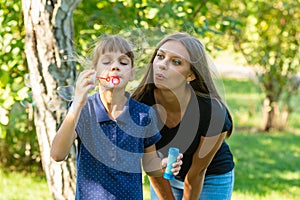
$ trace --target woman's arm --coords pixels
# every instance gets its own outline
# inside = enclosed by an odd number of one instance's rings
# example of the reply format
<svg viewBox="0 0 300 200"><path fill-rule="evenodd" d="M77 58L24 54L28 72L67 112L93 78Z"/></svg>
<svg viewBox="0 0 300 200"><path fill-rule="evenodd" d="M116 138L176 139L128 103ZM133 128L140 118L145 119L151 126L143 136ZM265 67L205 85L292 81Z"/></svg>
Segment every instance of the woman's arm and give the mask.
<svg viewBox="0 0 300 200"><path fill-rule="evenodd" d="M193 156L193 159L192 164L185 178L184 183L184 189L183 200L198 200L201 192L202 190L204 179L207 168L211 162L214 156L220 147L223 141L226 134L226 132L224 132L220 134L215 136L209 137L205 137L201 136L200 144L199 144L197 149Z"/></svg>
<svg viewBox="0 0 300 200"><path fill-rule="evenodd" d="M149 179L156 194L158 198L158 199L175 200L175 198L172 191L169 181L165 179L162 177L153 177L149 176Z"/></svg>
<svg viewBox="0 0 300 200"><path fill-rule="evenodd" d="M163 178L164 168L167 164L167 158L162 159L158 157L156 150L155 145L153 145L145 149L145 153L142 160L144 171L146 172L159 199L166 199L171 200L175 199L173 195L169 181ZM177 158L177 162L173 164L173 168L172 171L174 175L178 174L180 170L182 162L181 160L183 156L181 153Z"/></svg>

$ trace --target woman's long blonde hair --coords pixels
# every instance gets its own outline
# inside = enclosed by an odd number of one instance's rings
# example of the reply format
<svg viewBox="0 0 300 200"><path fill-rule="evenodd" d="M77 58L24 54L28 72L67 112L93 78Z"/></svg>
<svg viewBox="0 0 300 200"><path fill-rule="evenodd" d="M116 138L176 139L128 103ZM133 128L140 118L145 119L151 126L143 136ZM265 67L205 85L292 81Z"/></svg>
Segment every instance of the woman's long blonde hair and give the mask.
<svg viewBox="0 0 300 200"><path fill-rule="evenodd" d="M201 42L197 39L186 33L176 33L167 36L160 41L157 46L152 56L145 75L141 82L137 88L133 93L132 96L135 100L140 101L147 92L153 91L155 87L154 83L153 70L153 61L156 55L159 48L168 41L172 40L174 41L178 41L184 45L188 52L190 57L190 65L191 69L195 75L195 79L189 83L194 91L196 95L205 97L212 98L219 100L226 108L228 110L226 106L218 92L212 78L211 71L205 49ZM232 131L232 127L227 133L227 137L229 137ZM228 112L229 117L232 122L232 120L229 111Z"/></svg>

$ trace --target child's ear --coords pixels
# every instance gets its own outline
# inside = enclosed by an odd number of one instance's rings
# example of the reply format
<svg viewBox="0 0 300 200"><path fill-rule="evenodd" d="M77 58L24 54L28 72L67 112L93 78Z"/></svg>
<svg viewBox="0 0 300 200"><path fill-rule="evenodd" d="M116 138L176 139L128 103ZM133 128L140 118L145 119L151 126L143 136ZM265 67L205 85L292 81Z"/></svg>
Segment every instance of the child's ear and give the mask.
<svg viewBox="0 0 300 200"><path fill-rule="evenodd" d="M135 68L131 68L130 77L129 81L133 81L135 77L135 72L136 74Z"/></svg>

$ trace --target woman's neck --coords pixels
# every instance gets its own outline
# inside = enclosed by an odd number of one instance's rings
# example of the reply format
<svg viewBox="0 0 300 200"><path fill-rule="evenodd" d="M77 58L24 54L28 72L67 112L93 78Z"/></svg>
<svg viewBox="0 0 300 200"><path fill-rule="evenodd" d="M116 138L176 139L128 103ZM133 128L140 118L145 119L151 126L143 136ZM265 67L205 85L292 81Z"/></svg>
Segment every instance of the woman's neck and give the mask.
<svg viewBox="0 0 300 200"><path fill-rule="evenodd" d="M191 96L191 92L189 88L185 88L187 89L183 92L176 94L169 90L165 90L157 89L154 90L154 95L156 103L156 110L158 111L160 118L163 122L168 128L173 128L177 126L181 121L187 108Z"/></svg>
<svg viewBox="0 0 300 200"><path fill-rule="evenodd" d="M180 111L185 107L186 107L190 99L191 93L190 89L188 88L187 88L182 92L176 92L169 90L154 89L154 93L156 104L159 104L163 106L166 110L173 111Z"/></svg>

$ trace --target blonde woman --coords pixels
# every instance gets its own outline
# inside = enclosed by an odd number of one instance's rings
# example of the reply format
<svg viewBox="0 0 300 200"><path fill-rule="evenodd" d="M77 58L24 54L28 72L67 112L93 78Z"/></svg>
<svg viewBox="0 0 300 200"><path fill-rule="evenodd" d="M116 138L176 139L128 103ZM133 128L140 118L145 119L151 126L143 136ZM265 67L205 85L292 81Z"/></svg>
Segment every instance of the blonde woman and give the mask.
<svg viewBox="0 0 300 200"><path fill-rule="evenodd" d="M225 138L230 136L233 128L231 116L226 106L217 91L211 75L211 71L207 56L204 47L199 40L185 33L176 33L167 36L161 40L151 58L148 69L143 80L132 96L136 100L144 103L155 108L159 118L159 127L164 127L160 130L162 137L156 145L156 149L166 156L169 146L178 147L183 153L183 164L180 171L175 180L169 181L160 177L150 177L151 185L151 200L158 199L212 200L225 200L231 198L234 182L234 166L233 157Z"/></svg>

